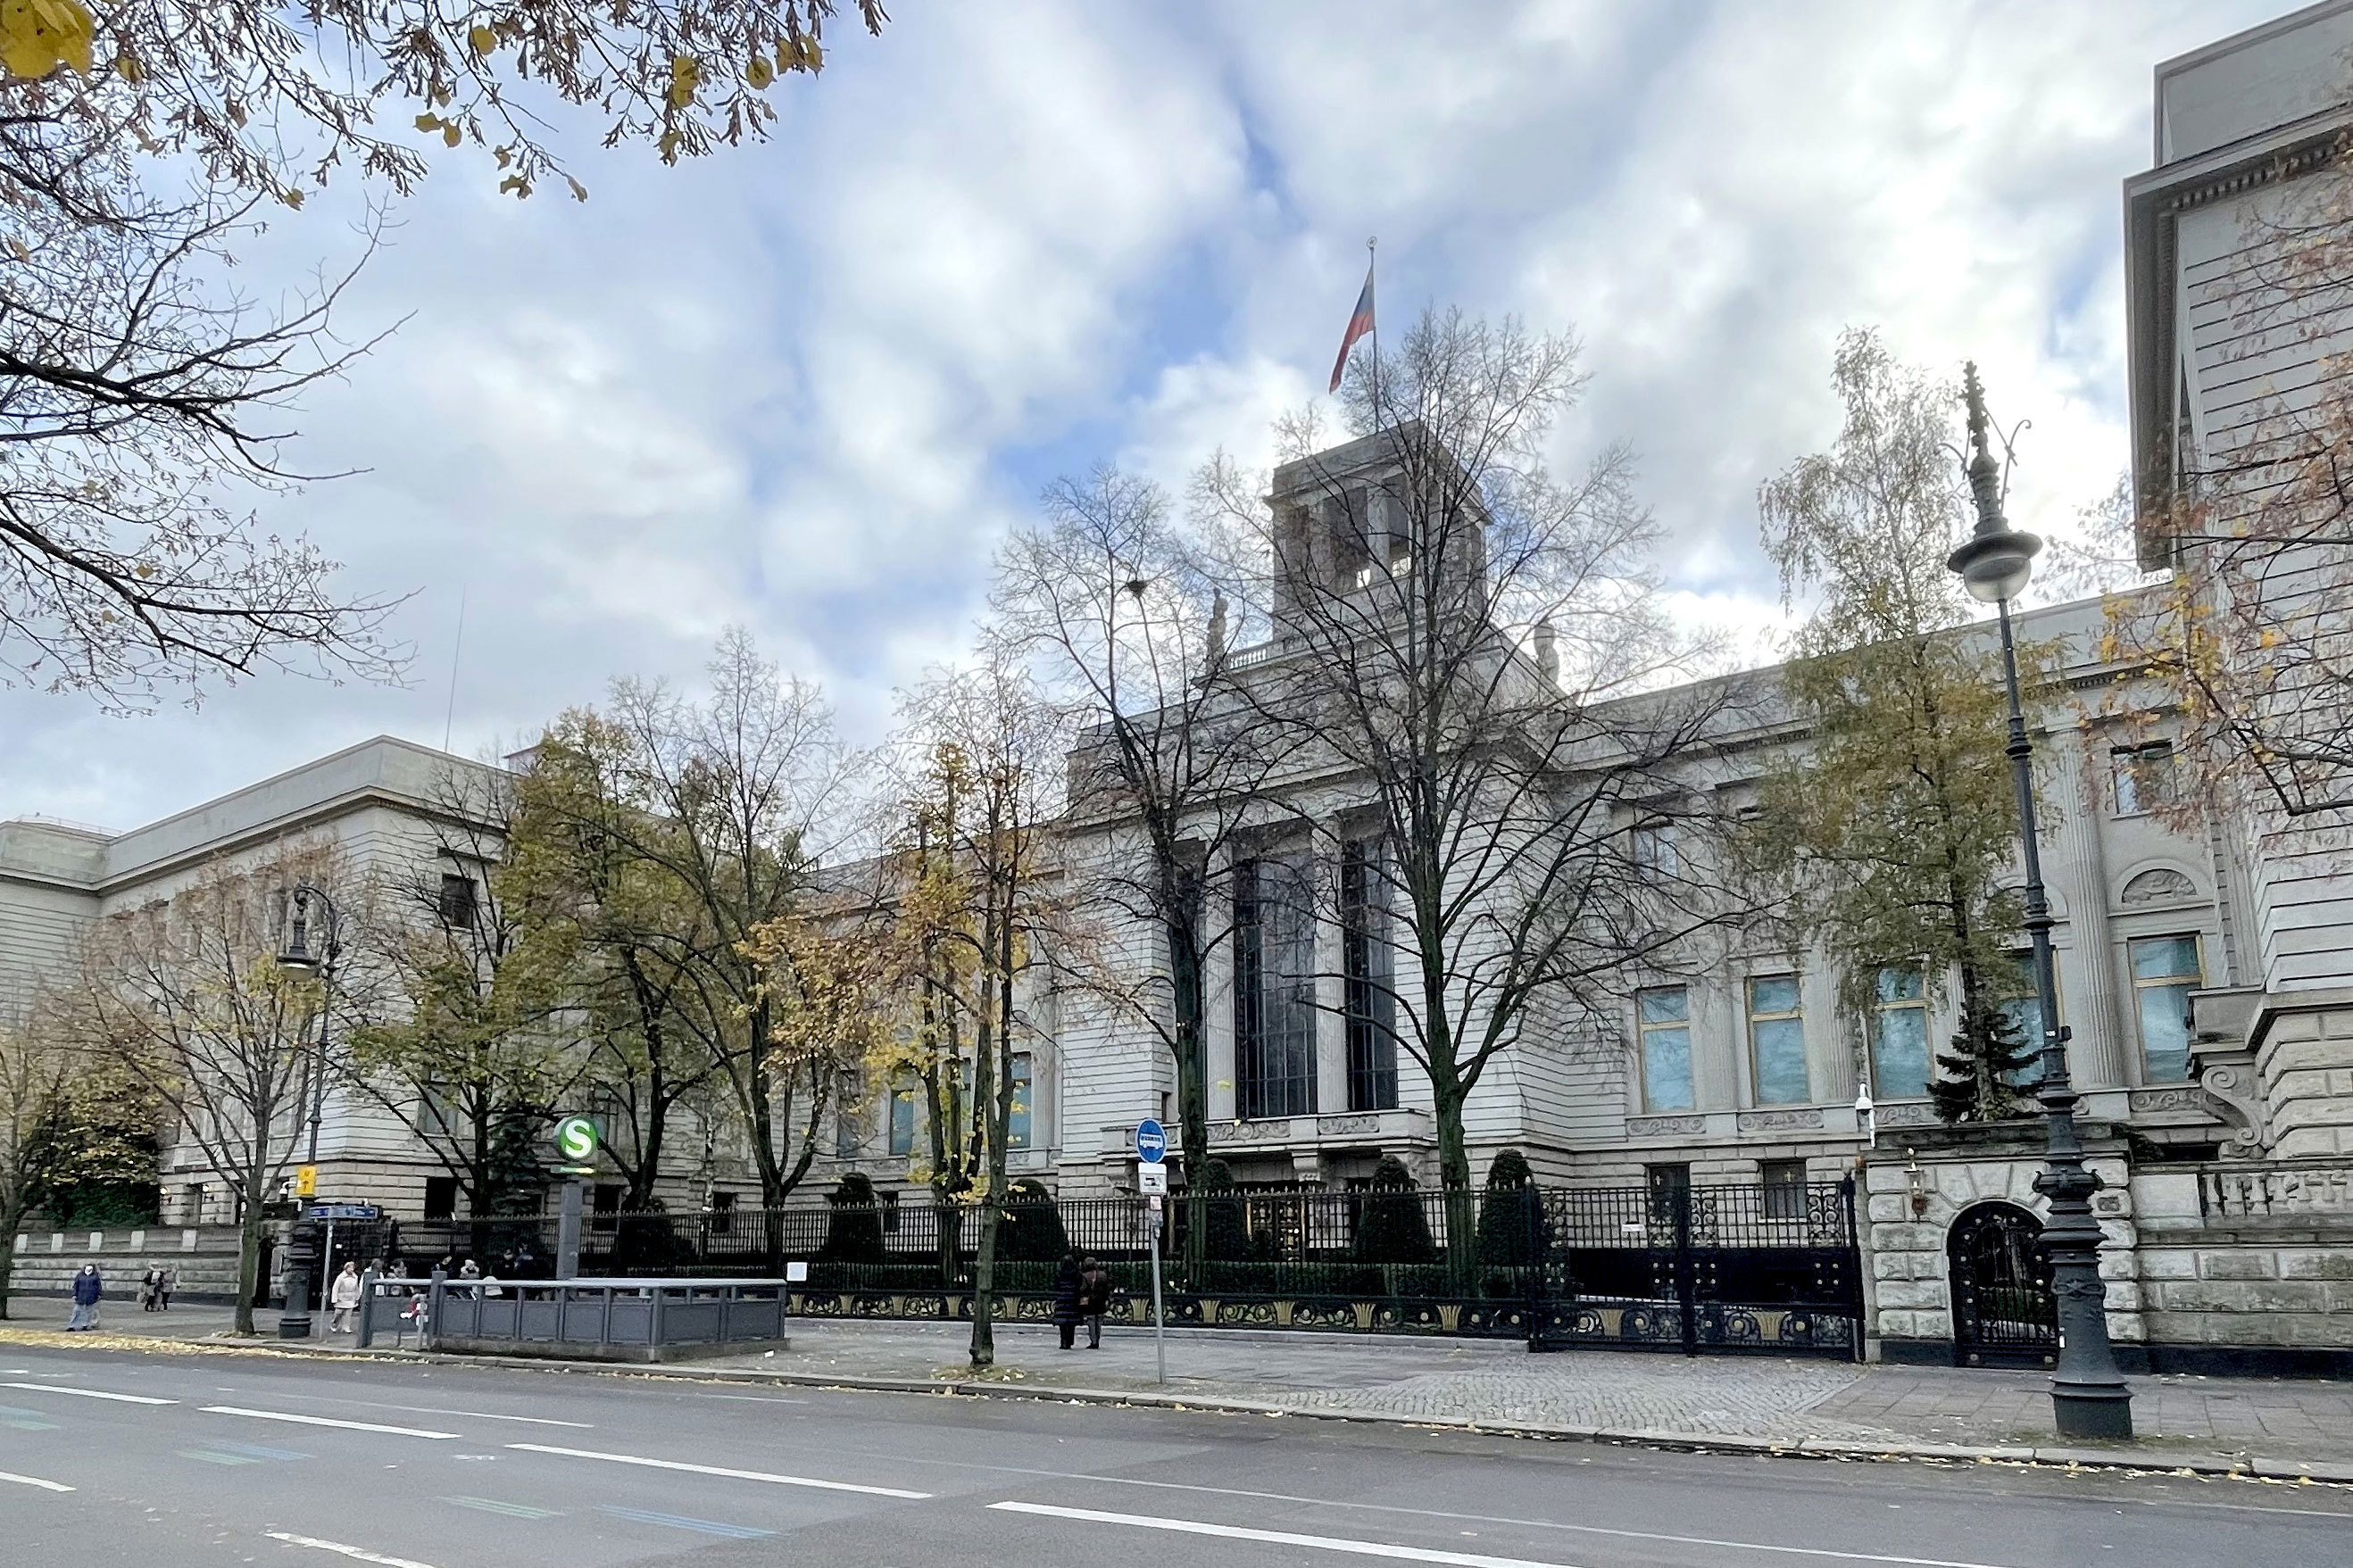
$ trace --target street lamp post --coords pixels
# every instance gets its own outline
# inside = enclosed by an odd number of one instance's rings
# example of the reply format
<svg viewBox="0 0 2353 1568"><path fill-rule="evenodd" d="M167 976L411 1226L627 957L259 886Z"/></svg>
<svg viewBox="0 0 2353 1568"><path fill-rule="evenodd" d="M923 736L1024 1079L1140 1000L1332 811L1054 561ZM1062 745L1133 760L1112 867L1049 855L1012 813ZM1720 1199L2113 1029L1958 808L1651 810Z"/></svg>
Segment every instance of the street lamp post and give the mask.
<svg viewBox="0 0 2353 1568"><path fill-rule="evenodd" d="M324 1089L328 1034L335 963L340 955L340 913L330 896L306 883L293 889L290 941L278 961L282 967L301 973L318 973L323 984L319 1019L309 1073L307 1164L315 1169L318 1159ZM309 1338L311 1331L310 1295L311 1280L307 1261L298 1260L289 1270L285 1309L280 1315L279 1330L281 1338ZM314 954L307 944L309 905L313 899L324 907L327 921L323 952Z"/></svg>
<svg viewBox="0 0 2353 1568"><path fill-rule="evenodd" d="M2060 1351L2051 1384L2056 1429L2064 1437L2131 1438L2130 1391L2122 1380L2108 1333L2097 1257L2102 1236L2089 1204L2100 1179L2085 1166L2065 1047L2072 1031L2057 1023L2057 991L2051 935L2052 921L2041 872L2031 778L2031 748L2022 713L2009 603L2028 583L2032 557L2042 546L2039 537L2010 529L2002 512L2000 468L1989 451L1988 417L1975 364L1967 366L1966 385L1971 452L1966 466L1978 519L1974 535L1947 559L1973 598L1997 605L2008 709L2006 753L2012 764L2022 839L2025 927L2030 936L2042 1037L2040 1100L2046 1120L2046 1161L2033 1188L2049 1201L2050 1217L2042 1236L2050 1258L2059 1321Z"/></svg>

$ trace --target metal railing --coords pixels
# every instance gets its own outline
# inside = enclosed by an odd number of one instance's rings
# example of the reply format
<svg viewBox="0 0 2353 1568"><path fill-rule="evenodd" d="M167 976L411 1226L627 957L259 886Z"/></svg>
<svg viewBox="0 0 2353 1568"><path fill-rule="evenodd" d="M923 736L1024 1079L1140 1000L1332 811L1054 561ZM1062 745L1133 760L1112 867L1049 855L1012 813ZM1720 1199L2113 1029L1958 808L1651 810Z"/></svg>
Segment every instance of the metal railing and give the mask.
<svg viewBox="0 0 2353 1568"><path fill-rule="evenodd" d="M427 1281L368 1277L364 1282L356 1342L364 1349L388 1331L398 1341L414 1332L421 1348L639 1356L652 1360L680 1350L705 1352L783 1340L789 1287L782 1279L577 1279L559 1280L451 1279L438 1276Z"/></svg>

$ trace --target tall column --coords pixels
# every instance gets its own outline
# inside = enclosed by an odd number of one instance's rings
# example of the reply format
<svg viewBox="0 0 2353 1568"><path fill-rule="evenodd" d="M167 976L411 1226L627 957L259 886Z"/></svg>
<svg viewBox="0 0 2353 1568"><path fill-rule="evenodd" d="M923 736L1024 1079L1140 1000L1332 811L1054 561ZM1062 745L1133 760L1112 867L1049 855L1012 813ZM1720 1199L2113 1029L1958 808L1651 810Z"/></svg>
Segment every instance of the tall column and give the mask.
<svg viewBox="0 0 2353 1568"><path fill-rule="evenodd" d="M1330 892L1330 899L1319 898L1314 942L1316 1015L1315 1022L1316 1110L1326 1114L1348 1110L1344 932L1338 915L1338 860L1336 855L1321 858L1317 869L1319 889Z"/></svg>
<svg viewBox="0 0 2353 1568"><path fill-rule="evenodd" d="M2108 908L2108 877L2100 826L2105 800L2106 780L2095 736L2081 730L2045 735L2060 785L2050 803L2051 880L2061 890L2066 915L2063 929L2073 963L2063 966L2062 1020L2071 1026L2070 1068L2079 1089L2114 1088L2126 1084L2124 1034L2117 994L2116 956Z"/></svg>
<svg viewBox="0 0 2353 1568"><path fill-rule="evenodd" d="M1207 1114L1211 1122L1232 1120L1235 1114L1236 1053L1234 1029L1235 980L1231 867L1236 856L1229 847L1222 851L1228 874L1215 880L1228 907L1211 911L1207 923L1210 931L1225 931L1226 936L1211 944L1204 955L1203 998ZM1206 1152L1187 1150L1185 1154L1193 1161L1207 1158Z"/></svg>

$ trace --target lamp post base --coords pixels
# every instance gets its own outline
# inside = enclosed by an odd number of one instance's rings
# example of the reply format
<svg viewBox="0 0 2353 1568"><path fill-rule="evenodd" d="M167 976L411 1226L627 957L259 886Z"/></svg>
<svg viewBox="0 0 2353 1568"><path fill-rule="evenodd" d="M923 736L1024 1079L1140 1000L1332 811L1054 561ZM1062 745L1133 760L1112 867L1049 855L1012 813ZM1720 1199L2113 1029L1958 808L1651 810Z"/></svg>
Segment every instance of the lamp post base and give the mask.
<svg viewBox="0 0 2353 1568"><path fill-rule="evenodd" d="M310 1313L281 1312L278 1326L278 1336L283 1340L306 1339L311 1337L311 1321Z"/></svg>
<svg viewBox="0 0 2353 1568"><path fill-rule="evenodd" d="M2131 1440L2134 1435L2130 1391L2121 1383L2062 1384L2054 1380L2052 1391L2055 1426L2059 1437L2103 1440Z"/></svg>

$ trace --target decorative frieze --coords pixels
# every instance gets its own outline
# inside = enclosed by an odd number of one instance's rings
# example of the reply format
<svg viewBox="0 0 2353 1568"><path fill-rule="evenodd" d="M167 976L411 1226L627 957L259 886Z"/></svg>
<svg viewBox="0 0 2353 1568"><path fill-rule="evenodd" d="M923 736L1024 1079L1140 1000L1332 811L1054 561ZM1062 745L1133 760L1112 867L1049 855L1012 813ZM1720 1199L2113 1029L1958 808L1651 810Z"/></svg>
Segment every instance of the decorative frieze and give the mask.
<svg viewBox="0 0 2353 1568"><path fill-rule="evenodd" d="M1740 1131L1820 1129L1825 1126L1824 1113L1820 1108L1745 1111L1738 1113L1737 1125Z"/></svg>
<svg viewBox="0 0 2353 1568"><path fill-rule="evenodd" d="M1316 1120L1316 1133L1322 1137L1377 1135L1381 1130L1381 1119L1378 1112L1320 1116Z"/></svg>
<svg viewBox="0 0 2353 1568"><path fill-rule="evenodd" d="M1210 1142L1216 1143L1282 1142L1293 1138L1293 1122L1288 1119L1277 1121L1241 1121L1211 1124L1208 1130Z"/></svg>
<svg viewBox="0 0 2353 1568"><path fill-rule="evenodd" d="M2203 1089L2196 1086L2187 1084L2133 1089L2129 1097L2130 1110L2137 1114L2189 1111L2210 1117L2214 1114Z"/></svg>
<svg viewBox="0 0 2353 1568"><path fill-rule="evenodd" d="M1932 1102L1912 1102L1886 1105L1873 1110L1873 1121L1880 1129L1928 1126L1936 1124L1937 1118Z"/></svg>
<svg viewBox="0 0 2353 1568"><path fill-rule="evenodd" d="M1699 1134L1704 1131L1706 1119L1701 1115L1663 1115L1629 1118L1626 1123L1627 1135L1631 1138L1668 1135Z"/></svg>

